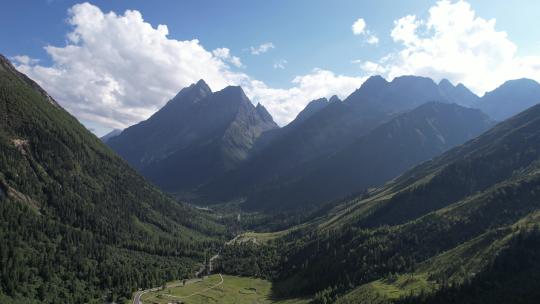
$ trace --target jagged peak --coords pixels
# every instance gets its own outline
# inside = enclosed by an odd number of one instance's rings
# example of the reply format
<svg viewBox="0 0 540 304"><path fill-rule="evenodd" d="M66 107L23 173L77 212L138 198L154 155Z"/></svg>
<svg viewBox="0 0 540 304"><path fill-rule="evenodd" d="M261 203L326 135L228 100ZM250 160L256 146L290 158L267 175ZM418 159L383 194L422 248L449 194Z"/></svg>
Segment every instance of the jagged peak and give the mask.
<svg viewBox="0 0 540 304"><path fill-rule="evenodd" d="M251 101L244 92L240 86L227 86L221 90L216 92L212 95L212 99L219 102L221 104L226 104L232 107L246 107L254 110L256 108Z"/></svg>
<svg viewBox="0 0 540 304"><path fill-rule="evenodd" d="M212 90L210 88L202 78L199 81L181 89L171 100L170 102L181 99L189 95L191 95L189 99L191 102L195 102L207 96L212 94Z"/></svg>
<svg viewBox="0 0 540 304"><path fill-rule="evenodd" d="M456 88L462 89L466 89L469 90L464 84L460 83L459 82L456 86Z"/></svg>
<svg viewBox="0 0 540 304"><path fill-rule="evenodd" d="M328 103L328 99L325 97L321 97L323 98L316 99L309 102L308 105L310 104L319 103Z"/></svg>
<svg viewBox="0 0 540 304"><path fill-rule="evenodd" d="M194 85L198 87L202 87L207 88L211 91L210 87L208 85L204 80L205 79L201 79L194 84Z"/></svg>
<svg viewBox="0 0 540 304"><path fill-rule="evenodd" d="M269 121L273 122L273 118L271 114L268 111L261 103L257 103L256 107L255 108L256 111L259 115L264 121Z"/></svg>
<svg viewBox="0 0 540 304"><path fill-rule="evenodd" d="M438 83L439 88L440 87L448 87L452 88L457 87L453 85L448 79L444 78Z"/></svg>
<svg viewBox="0 0 540 304"><path fill-rule="evenodd" d="M226 87L220 91L216 92L216 94L225 95L229 95L236 96L249 101L249 99L246 95L243 89L239 86L228 86Z"/></svg>
<svg viewBox="0 0 540 304"><path fill-rule="evenodd" d="M375 76L370 76L362 85L361 87L371 87L376 86L385 85L389 83L386 79L379 75L373 75Z"/></svg>
<svg viewBox="0 0 540 304"><path fill-rule="evenodd" d="M341 101L341 100L337 95L333 95L333 97L332 95L328 101L330 103L342 102Z"/></svg>
<svg viewBox="0 0 540 304"><path fill-rule="evenodd" d="M260 111L264 111L267 112L267 109L263 106L265 105L263 105L259 102L258 102L255 108L259 111L260 109Z"/></svg>

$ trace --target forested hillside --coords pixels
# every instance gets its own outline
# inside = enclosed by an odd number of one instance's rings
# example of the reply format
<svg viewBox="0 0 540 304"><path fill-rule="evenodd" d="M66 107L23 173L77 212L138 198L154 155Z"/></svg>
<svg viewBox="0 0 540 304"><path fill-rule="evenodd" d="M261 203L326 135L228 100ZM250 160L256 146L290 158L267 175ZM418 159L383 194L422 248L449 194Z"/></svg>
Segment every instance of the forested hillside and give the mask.
<svg viewBox="0 0 540 304"><path fill-rule="evenodd" d="M410 303L491 303L488 299L510 299L513 294L522 303L533 303L538 283L519 283L538 266L537 250L540 202L540 106L536 106L500 124L479 137L405 173L394 181L359 197L340 204L309 222L279 233L270 241L260 244L257 252L266 256L266 261L280 261L274 263L257 265L252 273L275 277L274 289L277 294L290 296L316 294L314 303L392 303L402 301ZM248 244L238 244L229 249L228 259L242 261L242 252L246 252ZM249 263L243 263L244 268L228 270L249 273ZM512 262L514 256L522 256L524 261ZM504 288L494 288L504 284Z"/></svg>
<svg viewBox="0 0 540 304"><path fill-rule="evenodd" d="M0 162L0 303L72 303L116 301L129 296L134 289L158 285L167 280L190 276L207 251L219 246L225 231L224 227L197 211L172 200L147 182L64 110L34 82L16 71L4 57L0 57Z"/></svg>

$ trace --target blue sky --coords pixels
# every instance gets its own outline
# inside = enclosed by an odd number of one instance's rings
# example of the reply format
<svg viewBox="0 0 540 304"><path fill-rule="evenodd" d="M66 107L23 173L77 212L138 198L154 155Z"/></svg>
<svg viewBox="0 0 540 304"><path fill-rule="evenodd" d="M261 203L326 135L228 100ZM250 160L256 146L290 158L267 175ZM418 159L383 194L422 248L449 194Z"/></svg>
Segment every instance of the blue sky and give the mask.
<svg viewBox="0 0 540 304"><path fill-rule="evenodd" d="M128 63L157 74L171 73L180 75L163 89L153 83L151 87L164 93L145 95L143 87L149 82L138 78L127 83L122 78L128 67L113 71L102 68L76 83L78 91L68 92L62 86L75 86L65 82L77 73L76 63L88 59L88 65L85 69L92 69L100 59L89 46L86 52L92 53L92 58L76 53L46 50L46 45L61 48L71 45L86 47L87 40L112 33L105 31L93 33L84 32L76 42L65 37L76 28L88 25L69 21L75 14L67 12L80 1L51 0L47 1L6 1L0 13L0 52L13 60L18 68L37 80L63 105L97 133L101 134L114 127L124 127L145 118L160 107L174 92L198 77L208 79L212 89L218 89L227 84L241 84L254 102L262 102L282 125L286 123L311 99L336 93L344 97L370 74L381 74L388 78L404 73L420 74L439 80L444 76L454 82L463 82L479 94L496 86L507 77L525 76L533 78L540 69L529 68L538 64L537 57L540 53L540 1L521 1L511 4L506 1L468 1L455 16L466 19L468 11L475 13L469 23L472 30L486 38L482 48L476 46L473 39L466 40L475 55L466 60L475 61L476 56L491 56L491 50L508 50L493 56L493 62L508 60L506 65L491 71L488 62L476 68L477 74L437 62L434 58L441 57L448 62L459 59L456 54L444 53L432 44L456 43L457 38L444 40L435 37L434 31L439 31L443 38L453 31L444 25L421 29L430 19L430 9L441 4L434 1L284 1L90 1L87 11L94 6L104 14L113 11L119 17L127 10L137 10L144 20L136 24L148 23L155 30L159 24L166 25L168 30L167 40L182 41L199 40L198 46L210 53L219 48L227 48L228 52L215 52L219 67L211 71L190 64L177 56L173 59L167 58L168 49L155 55L184 69L162 69L150 62L134 62ZM416 21L404 20L404 28L414 23L419 27L416 38L433 38L432 41L419 43L402 31L393 33L398 20L413 14ZM404 49L424 52L421 57L396 59ZM250 50L265 43L271 43L274 47L256 56ZM351 25L360 18L364 20L365 26L362 33L355 35ZM498 74L486 84L475 82L473 78L485 75ZM455 0L440 9L442 15L458 6ZM127 49L116 52L123 58L145 58L129 54ZM508 67L517 63L525 66L508 74ZM104 47L111 49L118 47L109 37ZM85 87L83 81L92 81L103 86ZM427 58L432 57L433 63L417 62L418 58ZM372 36L377 37L379 43L369 44L367 39ZM140 93L125 92L134 87L142 87ZM50 77L59 73L67 73L53 82ZM181 77L186 70L194 72L192 77ZM30 60L17 61L15 56L28 56ZM241 68L232 62L234 56L241 62ZM172 52L183 52L185 49L171 47ZM491 19L497 20L492 29L488 23ZM87 18L76 22L94 22ZM109 102L94 99L96 95ZM136 97L144 101L133 102ZM506 37L496 34L506 32ZM313 88L322 85L323 90ZM432 63L435 68L426 68ZM461 29L468 33L471 29ZM149 47L148 52L156 51Z"/></svg>

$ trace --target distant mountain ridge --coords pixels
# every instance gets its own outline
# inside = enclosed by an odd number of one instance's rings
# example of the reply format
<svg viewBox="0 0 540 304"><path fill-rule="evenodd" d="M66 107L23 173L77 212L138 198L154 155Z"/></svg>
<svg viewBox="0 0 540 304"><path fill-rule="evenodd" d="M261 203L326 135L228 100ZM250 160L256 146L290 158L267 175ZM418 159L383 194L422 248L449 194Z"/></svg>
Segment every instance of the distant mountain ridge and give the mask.
<svg viewBox="0 0 540 304"><path fill-rule="evenodd" d="M297 170L303 171L302 167L310 166L324 158L339 152L369 133L374 129L401 114L428 102L447 102L448 96L453 96L451 102L455 102L457 97L464 94L470 97L475 95L459 86L454 86L444 81L439 85L429 78L413 76L399 77L390 82L379 76L373 76L366 80L363 85L343 101L335 100L329 102L325 99L313 100L290 124L280 129L272 131L269 136L264 136L264 147L236 169L212 181L199 189L199 195L207 201L225 201L247 196L262 189L267 192L269 187L281 187L279 180L297 176ZM363 190L360 182L355 191ZM326 198L335 199L336 196Z"/></svg>
<svg viewBox="0 0 540 304"><path fill-rule="evenodd" d="M529 280L537 277L540 266L540 146L540 105L536 105L500 123L481 135L407 171L397 178L381 187L334 205L320 216L284 232L279 246L284 247L285 263L280 266L281 278L277 280L275 290L284 294L327 293L332 302L343 304L402 303L498 303L535 303L538 299L538 282ZM332 286L339 286L337 293Z"/></svg>
<svg viewBox="0 0 540 304"><path fill-rule="evenodd" d="M112 138L118 136L120 133L121 135L122 130L118 129L113 129L113 130L106 134L100 138L105 143Z"/></svg>
<svg viewBox="0 0 540 304"><path fill-rule="evenodd" d="M248 195L247 206L257 209L292 209L309 205L319 204L379 185L395 177L408 168L440 154L475 137L493 126L494 122L479 110L467 108L454 104L435 102L428 102L410 111L400 115L382 124L367 134L338 152L300 165L293 170L266 184Z"/></svg>
<svg viewBox="0 0 540 304"><path fill-rule="evenodd" d="M403 76L388 81L379 76L372 76L343 101L335 96L329 99L323 98L310 102L291 123L281 128L274 123L270 114L259 103L255 108L239 87L229 87L219 92L213 93L203 80L182 90L162 109L147 120L129 128L108 142L110 146L148 178L163 189L185 199L210 203L234 200L265 201L265 206L271 206L269 199L277 199L271 189L287 184L285 193L306 193L307 183L301 190L292 188L307 182L306 168L313 172L329 159L345 155L344 151L382 125L401 115L430 102L441 103L452 103L471 108L480 108L488 113L490 108L501 109L497 104L504 103L509 115L535 101L537 83L530 80L516 80L505 83L498 89L479 97L461 84L454 85L445 78L438 83L427 77ZM471 138L466 132L457 126L462 137L424 157L432 157ZM351 186L341 188L356 192L377 184L355 182L343 181ZM476 112L477 117L469 116L485 127L475 129L474 135L478 135L490 125L485 117ZM321 195L319 199L334 199L346 194L344 190L335 192L332 196ZM526 94L509 94L502 91L529 90ZM331 171L336 180L341 180L343 171ZM381 175L389 179L402 172L398 170L391 174ZM438 105L441 111L449 111L447 115L453 115L450 109ZM520 97L521 102L513 102L513 96ZM465 121L461 120L461 126L471 126ZM363 148L357 145L357 152L364 152ZM354 152L348 152L349 159L353 158ZM293 199L288 199L279 198L282 203ZM405 169L402 164L394 167ZM426 158L417 158L418 163ZM455 116L456 122L462 118ZM312 176L317 181L323 179ZM378 183L386 181L379 178Z"/></svg>
<svg viewBox="0 0 540 304"><path fill-rule="evenodd" d="M500 121L510 117L536 104L540 103L540 84L534 80L523 78L524 79L509 80L491 92L487 92L475 106L483 111L494 119Z"/></svg>

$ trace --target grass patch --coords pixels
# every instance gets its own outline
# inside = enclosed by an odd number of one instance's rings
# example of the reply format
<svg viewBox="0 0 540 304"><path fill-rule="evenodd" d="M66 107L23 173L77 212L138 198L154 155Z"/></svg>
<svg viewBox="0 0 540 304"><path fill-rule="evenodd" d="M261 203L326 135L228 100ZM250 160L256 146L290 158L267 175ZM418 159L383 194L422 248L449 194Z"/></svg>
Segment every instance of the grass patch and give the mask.
<svg viewBox="0 0 540 304"><path fill-rule="evenodd" d="M144 304L154 303L158 304L174 302L176 301L187 304L202 304L209 303L236 304L253 303L268 304L272 303L281 304L306 304L310 301L307 299L289 299L277 300L272 297L272 283L266 280L253 278L224 275L222 284L220 275L212 275L204 280L190 283L185 286L179 286L165 289L160 291L152 292L143 295L142 300Z"/></svg>
<svg viewBox="0 0 540 304"><path fill-rule="evenodd" d="M336 303L343 304L347 304L351 303L360 304L385 304L400 298L411 295L416 295L433 290L436 286L432 283L428 281L426 275L418 275L406 274L390 278L378 280L362 285L340 298Z"/></svg>

